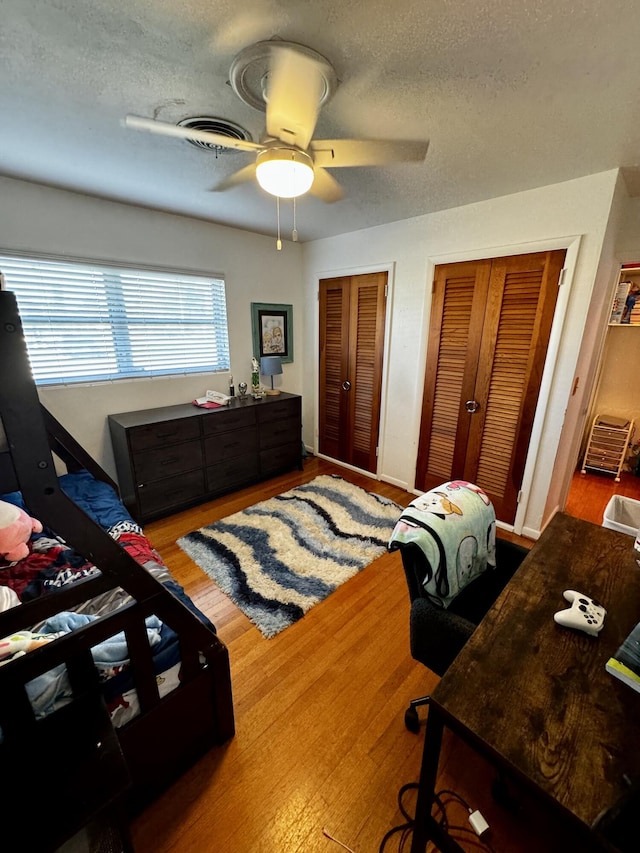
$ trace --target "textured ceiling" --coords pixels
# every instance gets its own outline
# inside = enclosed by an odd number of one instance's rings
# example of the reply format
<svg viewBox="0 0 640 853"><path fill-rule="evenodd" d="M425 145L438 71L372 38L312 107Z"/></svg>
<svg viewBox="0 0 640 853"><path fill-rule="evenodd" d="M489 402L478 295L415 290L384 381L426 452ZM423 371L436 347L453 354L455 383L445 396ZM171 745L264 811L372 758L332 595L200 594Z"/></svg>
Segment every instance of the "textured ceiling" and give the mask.
<svg viewBox="0 0 640 853"><path fill-rule="evenodd" d="M250 162L250 154L208 152L183 141L128 130L120 123L127 112L174 122L189 116L212 115L239 123L258 141L264 132L264 114L241 102L227 83L232 59L243 47L264 39L279 38L304 44L323 54L333 64L340 82L334 97L322 109L314 137L430 139L430 147L424 163L334 170L347 196L331 206L308 196L297 201L298 229L301 241L338 234L624 166L630 188L640 185L640 66L635 48L640 42L640 6L636 0L584 0L560 3L555 0L384 0L313 0L29 0L0 0L0 174L188 215L268 234L275 232L275 201L252 183L220 193L207 191L219 180ZM291 219L291 202L282 203L283 237Z"/></svg>

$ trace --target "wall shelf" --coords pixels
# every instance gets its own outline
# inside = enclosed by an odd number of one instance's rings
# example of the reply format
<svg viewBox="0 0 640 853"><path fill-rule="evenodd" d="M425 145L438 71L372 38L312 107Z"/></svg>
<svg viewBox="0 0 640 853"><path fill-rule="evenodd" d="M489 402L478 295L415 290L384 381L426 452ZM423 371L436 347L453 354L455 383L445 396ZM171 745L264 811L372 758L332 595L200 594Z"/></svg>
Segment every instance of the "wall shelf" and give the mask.
<svg viewBox="0 0 640 853"><path fill-rule="evenodd" d="M640 298L630 298L631 306L626 306L627 298L631 293L640 296L640 266L634 264L621 268L612 304L609 326L625 325L640 326ZM621 321L630 309L630 313L627 317L628 322Z"/></svg>

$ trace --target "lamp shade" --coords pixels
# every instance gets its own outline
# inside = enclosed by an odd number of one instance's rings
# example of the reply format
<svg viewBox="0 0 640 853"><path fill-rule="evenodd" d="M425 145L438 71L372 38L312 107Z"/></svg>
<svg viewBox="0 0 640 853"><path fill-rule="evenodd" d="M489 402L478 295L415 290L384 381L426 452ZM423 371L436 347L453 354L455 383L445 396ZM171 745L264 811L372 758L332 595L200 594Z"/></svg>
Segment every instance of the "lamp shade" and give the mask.
<svg viewBox="0 0 640 853"><path fill-rule="evenodd" d="M283 372L281 360L279 356L263 356L260 361L260 373L266 376L272 376L282 374Z"/></svg>
<svg viewBox="0 0 640 853"><path fill-rule="evenodd" d="M311 157L304 152L295 149L279 148L269 148L258 155L256 162L256 176L259 184L264 190L272 195L283 198L294 198L302 195L310 189L314 179L314 172Z"/></svg>
<svg viewBox="0 0 640 853"><path fill-rule="evenodd" d="M280 393L279 389L274 389L274 383L273 379L274 375L278 375L283 373L280 356L265 356L260 358L260 373L266 376L271 376L271 389L266 392L268 394L275 395Z"/></svg>

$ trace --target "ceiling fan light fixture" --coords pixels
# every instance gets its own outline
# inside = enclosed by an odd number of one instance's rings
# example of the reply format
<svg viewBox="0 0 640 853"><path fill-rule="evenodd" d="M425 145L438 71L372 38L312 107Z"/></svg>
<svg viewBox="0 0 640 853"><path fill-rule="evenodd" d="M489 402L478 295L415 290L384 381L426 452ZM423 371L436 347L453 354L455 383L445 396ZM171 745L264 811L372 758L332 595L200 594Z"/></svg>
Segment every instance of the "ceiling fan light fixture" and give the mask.
<svg viewBox="0 0 640 853"><path fill-rule="evenodd" d="M296 149L273 147L259 153L256 162L256 176L259 184L267 192L277 197L284 198L295 198L304 194L311 188L314 178L313 162L310 156L304 152Z"/></svg>

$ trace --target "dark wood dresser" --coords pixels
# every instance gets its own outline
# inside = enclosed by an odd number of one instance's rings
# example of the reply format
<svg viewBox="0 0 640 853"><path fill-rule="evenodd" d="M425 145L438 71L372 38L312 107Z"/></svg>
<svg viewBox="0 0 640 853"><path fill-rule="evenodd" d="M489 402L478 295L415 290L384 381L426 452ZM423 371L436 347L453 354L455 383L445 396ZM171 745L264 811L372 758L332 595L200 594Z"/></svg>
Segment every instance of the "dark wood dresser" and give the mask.
<svg viewBox="0 0 640 853"><path fill-rule="evenodd" d="M228 406L208 410L187 404L109 415L108 420L122 500L139 524L155 519L297 466L302 467L301 396L283 392L276 396L266 396L259 400L234 398Z"/></svg>

